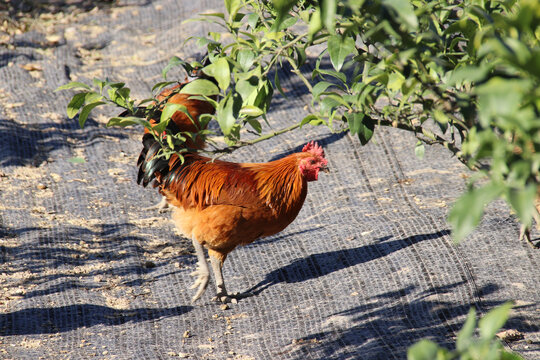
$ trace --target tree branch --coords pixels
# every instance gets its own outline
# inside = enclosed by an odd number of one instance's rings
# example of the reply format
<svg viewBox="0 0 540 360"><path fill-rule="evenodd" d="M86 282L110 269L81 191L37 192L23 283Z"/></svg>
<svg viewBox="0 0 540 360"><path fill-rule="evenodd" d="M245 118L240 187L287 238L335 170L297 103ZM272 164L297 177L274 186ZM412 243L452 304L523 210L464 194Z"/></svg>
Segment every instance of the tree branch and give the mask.
<svg viewBox="0 0 540 360"><path fill-rule="evenodd" d="M278 130L270 132L252 140L243 141L239 141L235 144L224 148L218 149L211 151L200 151L202 152L214 155L218 154L222 154L222 155L218 155L213 158L216 159L221 156L226 153L231 153L236 150L243 147L250 146L269 139L274 137L294 130L300 127L300 123Z"/></svg>

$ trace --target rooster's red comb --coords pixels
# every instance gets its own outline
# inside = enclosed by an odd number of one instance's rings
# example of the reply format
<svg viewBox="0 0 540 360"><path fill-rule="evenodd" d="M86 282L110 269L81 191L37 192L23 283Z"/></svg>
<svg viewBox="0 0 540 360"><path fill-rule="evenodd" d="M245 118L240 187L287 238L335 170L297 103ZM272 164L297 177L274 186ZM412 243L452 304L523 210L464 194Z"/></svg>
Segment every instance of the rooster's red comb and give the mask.
<svg viewBox="0 0 540 360"><path fill-rule="evenodd" d="M302 150L304 152L309 152L317 156L325 158L324 157L324 151L322 147L315 142L313 141L311 141L304 146Z"/></svg>

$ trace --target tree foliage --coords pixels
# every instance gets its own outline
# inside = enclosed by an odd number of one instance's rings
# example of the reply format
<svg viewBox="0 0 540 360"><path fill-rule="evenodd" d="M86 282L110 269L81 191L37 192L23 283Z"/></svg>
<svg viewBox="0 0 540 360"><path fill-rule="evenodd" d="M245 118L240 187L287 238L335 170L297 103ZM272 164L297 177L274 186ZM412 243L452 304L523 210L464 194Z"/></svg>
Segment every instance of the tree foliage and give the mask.
<svg viewBox="0 0 540 360"><path fill-rule="evenodd" d="M452 351L444 348L429 340L425 339L418 342L409 348L407 355L407 360L450 360L454 359L469 360L523 360L523 358L517 354L506 351L501 344L496 338L496 334L508 319L512 304L506 303L488 312L483 318L478 321L478 328L477 330L476 312L473 307L469 313L466 322L458 334L456 341L456 349ZM476 329L479 333L479 336L475 336Z"/></svg>
<svg viewBox="0 0 540 360"><path fill-rule="evenodd" d="M441 144L468 167L478 172L467 192L458 200L449 217L456 240L461 240L478 224L486 204L500 196L507 201L524 224L529 225L536 210L534 204L539 179L540 113L540 3L534 0L342 0L224 0L225 13L205 13L190 21L206 21L222 29L189 39L208 51L210 63L202 71L216 79L217 85L206 80L197 80L182 90L213 101L217 110L215 115L205 115L204 121L217 120L226 142L226 147L215 147L214 152L230 151L303 126L326 126L332 132L348 131L357 136L362 144L368 143L379 126L391 126L414 133L418 140L414 150L420 158L425 153L424 145ZM128 111L125 117L111 119L110 125L140 124L148 128L153 109L163 105L146 100L150 109L140 115L124 84L94 80L96 91L81 83L70 83L64 88L77 87L81 89L68 106L68 115L72 118L78 111L81 127L93 107L112 102ZM299 79L313 99L308 116L282 130L265 132L272 98L277 92L286 97L278 74L287 68ZM170 135L163 143L164 157L174 151L173 146L192 134ZM302 70L308 58L306 54L314 50L319 52L310 75ZM193 65L174 57L164 71L164 77L172 66L182 65L188 70ZM241 129L257 134L257 139L243 140ZM166 81L156 85L155 91L171 83ZM208 98L218 93L218 101Z"/></svg>

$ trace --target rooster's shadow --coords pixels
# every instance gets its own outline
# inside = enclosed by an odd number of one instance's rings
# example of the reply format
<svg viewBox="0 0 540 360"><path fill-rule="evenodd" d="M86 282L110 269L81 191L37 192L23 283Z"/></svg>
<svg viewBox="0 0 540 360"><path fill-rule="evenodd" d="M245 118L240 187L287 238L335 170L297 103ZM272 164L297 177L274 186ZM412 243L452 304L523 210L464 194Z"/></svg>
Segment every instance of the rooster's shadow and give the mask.
<svg viewBox="0 0 540 360"><path fill-rule="evenodd" d="M378 239L376 243L353 248L313 254L303 258L297 259L287 265L268 273L262 281L245 292L256 296L271 286L281 283L296 283L322 277L343 269L380 258L422 241L427 240L436 239L450 234L450 230L442 230L437 232L429 234L419 234L404 238L389 241L392 236L386 236Z"/></svg>

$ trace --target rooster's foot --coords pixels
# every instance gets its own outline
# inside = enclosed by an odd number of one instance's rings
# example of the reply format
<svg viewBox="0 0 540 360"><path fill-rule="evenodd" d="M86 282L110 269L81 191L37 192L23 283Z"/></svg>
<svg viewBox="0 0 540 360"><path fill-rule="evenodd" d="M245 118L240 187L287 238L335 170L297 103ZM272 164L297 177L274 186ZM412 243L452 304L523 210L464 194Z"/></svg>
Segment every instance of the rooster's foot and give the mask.
<svg viewBox="0 0 540 360"><path fill-rule="evenodd" d="M212 301L216 301L220 302L224 304L228 303L232 303L237 304L239 299L240 300L254 295L254 294L248 292L244 293L235 293L233 294L223 293L224 292L216 294L216 296L212 298Z"/></svg>
<svg viewBox="0 0 540 360"><path fill-rule="evenodd" d="M231 303L235 303L235 305L238 301L237 294L232 294L222 293L218 293L220 294L216 294L216 296L212 298L212 301L215 301L220 302L224 304Z"/></svg>
<svg viewBox="0 0 540 360"><path fill-rule="evenodd" d="M201 296L205 291L208 285L209 279L209 272L207 268L198 267L197 270L191 273L192 276L197 276L197 278L191 287L190 286L191 289L198 288L196 294L192 297L192 302L194 302L201 297Z"/></svg>

